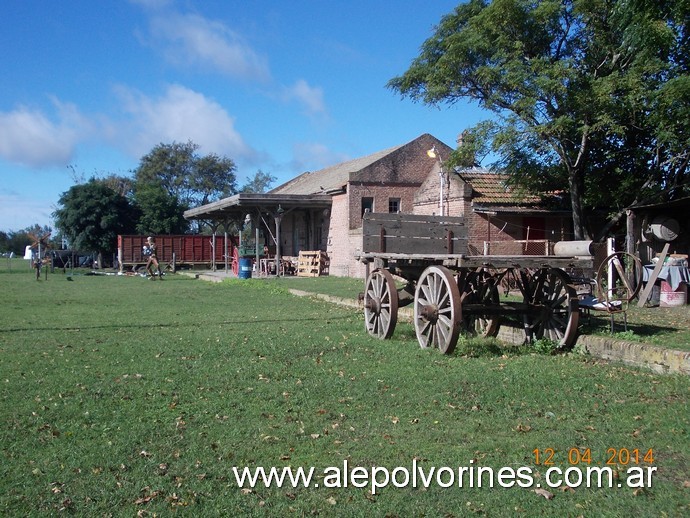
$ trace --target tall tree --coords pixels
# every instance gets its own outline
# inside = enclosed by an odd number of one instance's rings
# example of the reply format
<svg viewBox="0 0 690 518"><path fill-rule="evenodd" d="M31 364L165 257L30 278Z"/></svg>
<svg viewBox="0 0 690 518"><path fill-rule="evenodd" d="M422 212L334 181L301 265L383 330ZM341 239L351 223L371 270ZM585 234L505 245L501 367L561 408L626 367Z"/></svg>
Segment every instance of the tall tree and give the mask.
<svg viewBox="0 0 690 518"><path fill-rule="evenodd" d="M140 234L184 234L189 228L189 222L183 218L184 208L175 196L170 196L160 182L153 181L139 184L136 190L136 200L140 214L135 230Z"/></svg>
<svg viewBox="0 0 690 518"><path fill-rule="evenodd" d="M132 233L137 218L136 210L126 198L112 189L101 180L92 178L86 183L73 186L67 191L63 193L58 201L59 207L53 214L56 226L71 243L73 248L83 250L94 251L99 254L99 266L104 258L116 250L118 234Z"/></svg>
<svg viewBox="0 0 690 518"><path fill-rule="evenodd" d="M575 238L580 240L589 234L585 224L585 210L603 202L600 193L607 193L609 205L624 207L673 187L676 194L688 188L688 107L690 103L687 62L689 53L687 32L688 0L664 0L656 3L643 0L471 0L443 18L433 36L426 41L407 72L389 81L389 87L415 100L435 105L469 98L496 115L494 119L469 130L468 139L472 144L457 151L455 161L468 163L489 140L491 149L499 158L496 165L512 175L515 182L534 190L558 190L569 193Z"/></svg>
<svg viewBox="0 0 690 518"><path fill-rule="evenodd" d="M276 177L268 173L259 170L255 173L254 177L247 180L240 190L243 193L264 193L268 191L276 180Z"/></svg>
<svg viewBox="0 0 690 518"><path fill-rule="evenodd" d="M155 183L162 186L170 196L175 198L180 205L187 208L204 204L236 193L235 163L232 159L212 154L202 156L198 155L199 146L190 141L186 143L159 144L141 159L138 167L135 172L136 189L148 183Z"/></svg>
<svg viewBox="0 0 690 518"><path fill-rule="evenodd" d="M99 180L116 192L122 196L129 198L133 197L134 187L134 181L131 177L112 174L110 174Z"/></svg>

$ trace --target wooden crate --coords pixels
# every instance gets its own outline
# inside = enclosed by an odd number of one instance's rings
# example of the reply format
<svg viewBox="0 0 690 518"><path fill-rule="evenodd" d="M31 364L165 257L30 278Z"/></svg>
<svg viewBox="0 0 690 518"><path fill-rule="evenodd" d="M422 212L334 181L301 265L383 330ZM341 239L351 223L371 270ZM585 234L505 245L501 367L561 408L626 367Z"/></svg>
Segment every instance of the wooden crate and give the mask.
<svg viewBox="0 0 690 518"><path fill-rule="evenodd" d="M327 274L328 272L329 261L326 253L322 251L301 251L299 254L298 261L297 276L306 277L316 277Z"/></svg>

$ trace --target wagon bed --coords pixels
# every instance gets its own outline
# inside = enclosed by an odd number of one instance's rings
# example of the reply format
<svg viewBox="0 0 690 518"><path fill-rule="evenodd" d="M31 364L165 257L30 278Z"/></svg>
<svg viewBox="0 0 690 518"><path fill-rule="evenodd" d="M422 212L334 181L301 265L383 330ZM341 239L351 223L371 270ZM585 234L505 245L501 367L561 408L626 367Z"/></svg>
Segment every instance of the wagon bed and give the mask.
<svg viewBox="0 0 690 518"><path fill-rule="evenodd" d="M414 320L416 335L421 347L435 347L448 354L454 350L460 332L483 336L496 336L502 318L509 317L521 320L527 342L537 338L549 338L563 348L570 348L576 339L579 311L577 295L565 270L569 268L593 268L593 258L589 250L590 242L565 242L554 245L554 255L469 255L467 229L463 218L455 217L367 213L363 217L363 250L355 253L355 257L366 265L364 301L366 329L369 333L380 338L389 338L395 329L398 307L414 303ZM508 276L521 293L522 301L501 300L498 286ZM394 276L404 279L408 284L398 289Z"/></svg>

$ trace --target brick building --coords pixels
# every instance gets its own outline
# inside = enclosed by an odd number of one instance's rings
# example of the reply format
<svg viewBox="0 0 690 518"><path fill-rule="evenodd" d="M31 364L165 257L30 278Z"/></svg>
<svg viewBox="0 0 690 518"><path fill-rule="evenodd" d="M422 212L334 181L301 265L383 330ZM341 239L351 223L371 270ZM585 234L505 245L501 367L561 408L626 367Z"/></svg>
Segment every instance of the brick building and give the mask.
<svg viewBox="0 0 690 518"><path fill-rule="evenodd" d="M561 240L569 227L569 213L543 210L539 197L523 196L507 187L504 176L481 168L449 171L442 165L453 149L429 134L423 134L411 142L313 172L306 172L265 194L239 195L188 211L184 217L219 221L230 218L241 219L250 214L271 248L275 249L276 236L280 236L279 255L296 256L301 250L324 250L329 254L331 275L359 277L364 276L364 266L354 259L354 252L362 248L362 216L365 211L464 216L468 225L470 253L477 254L511 255L521 253L544 253L542 239ZM536 243L542 250L529 250ZM428 151L432 149L436 152L431 157Z"/></svg>
<svg viewBox="0 0 690 518"><path fill-rule="evenodd" d="M373 212L414 212L415 197L420 188L437 166L438 161L430 158L426 151L435 147L441 156L447 156L451 150L448 146L429 134L425 134L408 143L317 171L305 173L271 191L271 194L305 194L324 193L330 195L332 200L328 222L328 233L324 245L330 259L330 274L338 276L364 276L364 267L353 258L353 252L362 248L362 216L366 210Z"/></svg>

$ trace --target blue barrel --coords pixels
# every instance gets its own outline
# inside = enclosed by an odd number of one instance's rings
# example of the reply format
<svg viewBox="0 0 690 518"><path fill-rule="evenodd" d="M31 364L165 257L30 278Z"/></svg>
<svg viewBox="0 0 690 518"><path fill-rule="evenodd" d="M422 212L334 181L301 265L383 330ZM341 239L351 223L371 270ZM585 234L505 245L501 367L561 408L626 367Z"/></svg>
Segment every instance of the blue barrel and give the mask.
<svg viewBox="0 0 690 518"><path fill-rule="evenodd" d="M239 261L239 279L250 279L252 276L252 262L251 258L242 257Z"/></svg>

